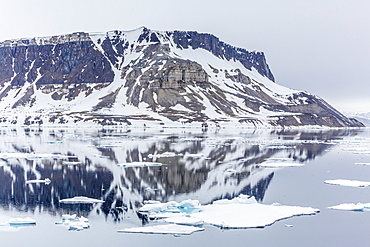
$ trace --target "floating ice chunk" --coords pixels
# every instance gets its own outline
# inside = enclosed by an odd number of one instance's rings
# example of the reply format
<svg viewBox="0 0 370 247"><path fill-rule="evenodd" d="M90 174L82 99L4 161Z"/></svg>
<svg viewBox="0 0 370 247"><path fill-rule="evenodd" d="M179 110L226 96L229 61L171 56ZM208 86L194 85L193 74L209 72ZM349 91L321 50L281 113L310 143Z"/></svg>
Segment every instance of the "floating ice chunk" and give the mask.
<svg viewBox="0 0 370 247"><path fill-rule="evenodd" d="M354 151L353 154L370 154L370 150L365 150L363 151Z"/></svg>
<svg viewBox="0 0 370 247"><path fill-rule="evenodd" d="M139 209L139 212L149 214L153 214L157 215L160 213L184 213L184 214L198 210L200 204L198 200L192 200L188 199L179 203L174 201L172 201L165 203L161 203L157 201L146 201L144 206Z"/></svg>
<svg viewBox="0 0 370 247"><path fill-rule="evenodd" d="M269 146L266 148L271 149L293 149L296 147L292 146L278 145L274 145L276 146Z"/></svg>
<svg viewBox="0 0 370 247"><path fill-rule="evenodd" d="M171 217L164 219L165 222L170 223L182 225L200 226L204 224L204 221L198 219L193 217L187 216L181 216L177 217Z"/></svg>
<svg viewBox="0 0 370 247"><path fill-rule="evenodd" d="M305 165L305 164L297 162L296 162L291 158L283 158L276 157L267 159L266 158L266 162L259 164L259 166L264 167L274 168L285 167L299 167Z"/></svg>
<svg viewBox="0 0 370 247"><path fill-rule="evenodd" d="M204 228L183 225L171 224L167 224L165 225L160 225L150 226L140 227L128 228L120 230L118 230L118 232L129 233L137 233L156 234L161 234L182 235L189 235L195 232L204 230Z"/></svg>
<svg viewBox="0 0 370 247"><path fill-rule="evenodd" d="M95 198L90 198L82 196L76 196L76 197L65 199L60 200L60 203L73 204L80 204L78 203L85 204L101 203L105 202L103 200L93 199Z"/></svg>
<svg viewBox="0 0 370 247"><path fill-rule="evenodd" d="M51 180L48 178L47 178L43 180L28 180L27 179L26 184L35 183L45 183L47 185L51 183Z"/></svg>
<svg viewBox="0 0 370 247"><path fill-rule="evenodd" d="M79 217L78 218L76 214L70 215L65 214L63 215L62 216L62 220L61 222L57 222L56 224L60 224L67 227L70 230L75 230L79 231L82 230L87 229L90 227L89 220L83 216Z"/></svg>
<svg viewBox="0 0 370 247"><path fill-rule="evenodd" d="M295 216L316 214L320 210L309 207L266 205L255 202L254 198L250 203L242 202L241 203L236 201L228 203L207 205L202 207L200 212L194 213L191 216L202 220L206 223L223 228L249 228L264 227L270 225L279 220Z"/></svg>
<svg viewBox="0 0 370 247"><path fill-rule="evenodd" d="M330 209L342 210L349 211L370 211L370 203L356 203L358 204L350 203L344 203L339 205L328 207Z"/></svg>
<svg viewBox="0 0 370 247"><path fill-rule="evenodd" d="M76 214L71 215L67 214L63 214L62 217L62 221L65 220L76 220L78 218Z"/></svg>
<svg viewBox="0 0 370 247"><path fill-rule="evenodd" d="M161 154L149 154L148 157L151 158L156 158L167 157L171 157L182 156L181 154L177 154L172 152L165 152Z"/></svg>
<svg viewBox="0 0 370 247"><path fill-rule="evenodd" d="M165 221L180 224L188 225L192 223L195 224L202 222L223 228L249 228L264 227L270 225L279 220L295 216L304 215L312 215L318 213L320 210L309 207L285 206L276 204L270 205L264 205L257 202L254 197L243 195L230 200L225 199L216 201L209 205L201 205L196 201L189 200L179 203L174 202L164 203L157 203L147 204L139 210L140 213L145 214L151 219L166 218ZM188 210L183 210L179 205L184 205L182 206Z"/></svg>
<svg viewBox="0 0 370 247"><path fill-rule="evenodd" d="M162 163L154 162L131 162L129 163L121 163L117 164L117 166L126 167L124 168L133 167L145 167L156 166L160 166L164 165Z"/></svg>
<svg viewBox="0 0 370 247"><path fill-rule="evenodd" d="M79 231L84 229L88 229L90 226L88 219L82 216L77 219L77 220L69 222L69 230L75 230Z"/></svg>
<svg viewBox="0 0 370 247"><path fill-rule="evenodd" d="M185 154L184 157L202 157L205 155L201 153L198 154Z"/></svg>
<svg viewBox="0 0 370 247"><path fill-rule="evenodd" d="M32 153L0 153L0 158L8 159L13 158L22 158L30 160L41 159L61 159L74 158L74 156L69 156L58 154L50 154Z"/></svg>
<svg viewBox="0 0 370 247"><path fill-rule="evenodd" d="M36 224L36 221L33 219L29 217L25 217L27 218L11 218L8 223L10 224L8 225L25 225Z"/></svg>
<svg viewBox="0 0 370 247"><path fill-rule="evenodd" d="M263 163L259 164L259 166L264 167L272 168L287 167L300 167L306 165L302 163L292 162L265 162L267 163Z"/></svg>
<svg viewBox="0 0 370 247"><path fill-rule="evenodd" d="M266 159L267 162L273 161L274 162L293 162L294 160L293 158L279 157L274 157Z"/></svg>
<svg viewBox="0 0 370 247"><path fill-rule="evenodd" d="M82 162L78 161L73 161L75 162L69 161L63 161L63 163L64 165L73 166L82 164Z"/></svg>
<svg viewBox="0 0 370 247"><path fill-rule="evenodd" d="M365 187L370 186L370 182L361 181L353 180L337 179L335 180L325 180L324 183L328 184L337 185L353 187Z"/></svg>
<svg viewBox="0 0 370 247"><path fill-rule="evenodd" d="M360 163L354 163L357 165L368 165L369 167L370 163L362 162L363 163L358 162Z"/></svg>

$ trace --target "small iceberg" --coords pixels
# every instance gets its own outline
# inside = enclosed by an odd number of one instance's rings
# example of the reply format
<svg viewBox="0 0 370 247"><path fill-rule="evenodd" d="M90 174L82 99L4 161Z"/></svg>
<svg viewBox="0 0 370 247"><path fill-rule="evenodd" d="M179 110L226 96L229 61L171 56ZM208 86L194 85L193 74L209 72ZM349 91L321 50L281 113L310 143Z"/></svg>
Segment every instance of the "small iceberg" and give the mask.
<svg viewBox="0 0 370 247"><path fill-rule="evenodd" d="M340 210L351 211L370 211L370 203L356 203L358 204L350 203L344 203L339 205L328 207L330 209Z"/></svg>
<svg viewBox="0 0 370 247"><path fill-rule="evenodd" d="M182 156L184 155L173 153L175 152L165 152L161 154L149 154L148 157L151 158L155 158L170 157Z"/></svg>
<svg viewBox="0 0 370 247"><path fill-rule="evenodd" d="M161 234L182 235L189 235L195 232L204 230L204 228L189 226L173 224L166 224L164 225L159 225L151 226L139 227L127 228L120 230L118 230L118 232L127 233L137 233L156 234Z"/></svg>
<svg viewBox="0 0 370 247"><path fill-rule="evenodd" d="M361 181L353 180L337 179L335 180L325 180L324 183L334 185L346 186L351 187L365 187L370 186L370 182Z"/></svg>
<svg viewBox="0 0 370 247"><path fill-rule="evenodd" d="M37 183L45 183L47 185L51 183L51 180L48 178L47 178L43 180L28 180L27 179L26 184Z"/></svg>
<svg viewBox="0 0 370 247"><path fill-rule="evenodd" d="M179 203L175 202L171 202L163 203L152 201L139 209L139 213L145 215L150 219L160 219L166 222L175 223L178 225L195 225L207 224L217 226L221 228L259 228L271 225L279 220L302 215L313 215L319 212L319 210L311 207L287 206L276 204L268 205L260 204L252 197L245 195L238 195L240 196L230 200L227 199L214 201L211 205L202 205L196 200L187 200Z"/></svg>
<svg viewBox="0 0 370 247"><path fill-rule="evenodd" d="M361 165L370 166L370 163L366 162L357 162L359 163L355 163L355 165Z"/></svg>
<svg viewBox="0 0 370 247"><path fill-rule="evenodd" d="M126 168L133 167L147 167L156 166L160 166L164 165L162 163L154 162L129 162L127 163L120 163L116 165L119 166Z"/></svg>
<svg viewBox="0 0 370 247"><path fill-rule="evenodd" d="M292 167L300 167L306 165L302 163L292 162L264 162L266 163L257 164L262 167L273 168Z"/></svg>
<svg viewBox="0 0 370 247"><path fill-rule="evenodd" d="M86 229L87 229L90 227L89 220L85 217L82 216L78 218L76 214L70 215L64 214L66 215L62 215L62 219L61 222L57 222L56 224L58 224L62 225L66 227L70 230L79 231Z"/></svg>
<svg viewBox="0 0 370 247"><path fill-rule="evenodd" d="M197 154L193 154L187 153L189 154L185 154L184 157L194 157L195 158L202 157L205 155L201 153Z"/></svg>
<svg viewBox="0 0 370 247"><path fill-rule="evenodd" d="M80 165L83 163L79 161L63 161L63 165L73 166Z"/></svg>
<svg viewBox="0 0 370 247"><path fill-rule="evenodd" d="M82 196L76 196L76 197L65 199L60 200L60 203L71 204L87 204L100 203L104 203L104 201L103 200L93 199L95 198L90 198Z"/></svg>
<svg viewBox="0 0 370 247"><path fill-rule="evenodd" d="M36 221L33 219L29 217L25 217L27 218L11 218L8 223L10 225L32 225L36 224Z"/></svg>

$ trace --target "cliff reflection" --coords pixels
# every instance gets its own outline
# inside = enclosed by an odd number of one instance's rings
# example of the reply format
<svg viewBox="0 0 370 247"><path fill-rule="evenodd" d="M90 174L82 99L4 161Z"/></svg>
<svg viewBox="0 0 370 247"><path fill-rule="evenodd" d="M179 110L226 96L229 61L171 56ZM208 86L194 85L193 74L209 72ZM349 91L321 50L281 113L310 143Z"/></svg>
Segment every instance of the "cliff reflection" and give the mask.
<svg viewBox="0 0 370 247"><path fill-rule="evenodd" d="M242 193L255 196L257 200L262 201L274 174L272 169L265 169L257 165L272 157L291 158L296 161L305 162L323 154L332 144L332 140L357 133L344 130L332 130L313 132L285 131L258 131L246 130L231 134L224 130L217 132L203 132L195 130L191 132L168 130L161 132L147 133L143 131L132 132L124 130L43 129L0 129L0 203L4 209L28 211L43 211L56 214L77 210L87 214L93 211L111 215L114 220L119 220L129 211L141 206L144 200L158 200L163 202L172 200L197 199L204 205L218 199L232 198ZM106 201L101 205L60 205L59 200L75 196L85 196ZM164 166L148 167L136 167L124 168L116 165L125 162L140 162L149 161L161 162ZM26 180L51 178L51 184L26 184ZM167 152L174 154L169 156L160 156Z"/></svg>

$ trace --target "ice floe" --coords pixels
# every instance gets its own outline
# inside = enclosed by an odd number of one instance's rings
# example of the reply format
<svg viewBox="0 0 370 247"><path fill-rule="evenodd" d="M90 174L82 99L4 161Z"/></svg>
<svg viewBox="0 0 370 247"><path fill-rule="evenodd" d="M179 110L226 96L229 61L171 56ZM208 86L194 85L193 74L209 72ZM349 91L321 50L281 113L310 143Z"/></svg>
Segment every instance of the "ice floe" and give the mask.
<svg viewBox="0 0 370 247"><path fill-rule="evenodd" d="M274 168L291 167L300 167L305 165L306 164L295 162L267 162L259 164L259 166L264 167L270 168Z"/></svg>
<svg viewBox="0 0 370 247"><path fill-rule="evenodd" d="M362 181L352 180L340 179L337 179L333 180L325 180L324 183L328 184L344 186L353 187L365 187L370 186L370 182Z"/></svg>
<svg viewBox="0 0 370 247"><path fill-rule="evenodd" d="M288 206L275 204L269 205L260 204L252 197L245 195L240 196L230 200L227 199L215 201L211 204L207 205L202 205L196 200L187 200L179 203L172 201L173 202L162 203L153 201L146 203L143 207L139 209L139 213L145 215L150 219L161 219L167 222L183 225L196 225L207 224L217 226L223 228L258 228L270 225L279 220L301 215L312 215L318 213L320 210L310 207Z"/></svg>
<svg viewBox="0 0 370 247"><path fill-rule="evenodd" d="M350 203L344 203L339 205L328 207L330 209L342 210L349 211L370 211L370 203L356 203L358 204Z"/></svg>
<svg viewBox="0 0 370 247"><path fill-rule="evenodd" d="M0 153L0 158L4 159L17 158L22 158L30 160L41 159L61 159L76 158L73 156L69 156L58 154L54 154L36 153Z"/></svg>
<svg viewBox="0 0 370 247"><path fill-rule="evenodd" d="M298 162L294 161L294 159L290 158L275 157L273 158L269 158L265 160L265 162L258 164L258 165L262 167L273 168L293 167L298 167L306 165L305 164Z"/></svg>
<svg viewBox="0 0 370 247"><path fill-rule="evenodd" d="M20 230L20 229L36 225L36 220L33 219L29 217L25 217L27 218L11 218L8 222L2 223L0 223L0 232L12 232Z"/></svg>
<svg viewBox="0 0 370 247"><path fill-rule="evenodd" d="M102 200L91 198L86 197L82 196L76 196L76 197L65 199L60 200L60 203L73 204L88 204L99 203L103 203L104 201Z"/></svg>
<svg viewBox="0 0 370 247"><path fill-rule="evenodd" d="M43 180L28 180L27 179L26 184L37 183L43 183L47 184L47 185L51 183L51 180L48 178L47 178Z"/></svg>
<svg viewBox="0 0 370 247"><path fill-rule="evenodd" d="M117 164L117 166L126 167L124 168L135 167L145 167L156 166L160 166L164 165L162 163L154 162L129 162L127 163L121 163Z"/></svg>
<svg viewBox="0 0 370 247"><path fill-rule="evenodd" d="M370 163L366 162L357 162L359 163L355 163L355 165L361 165L370 166Z"/></svg>
<svg viewBox="0 0 370 247"><path fill-rule="evenodd" d="M66 227L70 230L74 230L78 231L82 230L87 229L90 227L89 220L85 217L81 216L79 217L75 214L71 215L65 214L66 215L62 215L62 219L61 222L57 222L56 224L58 224L62 225Z"/></svg>
<svg viewBox="0 0 370 247"><path fill-rule="evenodd" d="M27 218L11 218L8 223L10 225L31 225L36 224L36 220L33 219L29 217L25 217Z"/></svg>
<svg viewBox="0 0 370 247"><path fill-rule="evenodd" d="M182 235L188 235L198 231L202 231L205 229L203 228L193 226L189 226L173 224L166 224L164 225L158 225L141 227L137 227L129 228L118 230L118 232L131 233L136 233L157 234L163 234Z"/></svg>
<svg viewBox="0 0 370 247"><path fill-rule="evenodd" d="M79 161L63 161L63 165L73 166L80 165L83 163Z"/></svg>
<svg viewBox="0 0 370 247"><path fill-rule="evenodd" d="M192 157L196 158L197 157L202 157L205 155L201 153L197 154L185 154L184 157Z"/></svg>
<svg viewBox="0 0 370 247"><path fill-rule="evenodd" d="M149 154L148 157L151 158L156 158L169 157L184 156L181 154L177 154L173 152L165 152L161 154Z"/></svg>

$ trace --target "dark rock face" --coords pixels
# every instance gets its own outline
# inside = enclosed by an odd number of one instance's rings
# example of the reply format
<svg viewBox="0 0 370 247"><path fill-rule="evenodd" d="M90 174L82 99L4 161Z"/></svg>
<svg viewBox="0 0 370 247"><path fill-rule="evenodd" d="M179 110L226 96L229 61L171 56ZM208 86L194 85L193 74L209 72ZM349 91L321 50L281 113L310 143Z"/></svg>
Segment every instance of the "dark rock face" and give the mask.
<svg viewBox="0 0 370 247"><path fill-rule="evenodd" d="M186 32L176 31L172 33L167 33L172 36L177 46L186 49L190 48L195 49L201 48L211 52L217 57L224 58L229 61L233 59L242 63L247 69L256 68L259 73L274 81L274 77L268 66L263 52L249 52L246 50L241 48L237 48L223 42L213 35L209 34L194 32Z"/></svg>
<svg viewBox="0 0 370 247"><path fill-rule="evenodd" d="M0 84L11 81L11 86L23 86L26 82L33 83L37 85L54 84L100 83L113 82L114 75L109 62L96 48L93 42L88 39L88 34L83 34L79 33L77 41L61 40L55 43L47 44L38 44L34 42L28 44L22 43L11 44L7 46L4 43L0 44ZM69 36L77 35L76 33Z"/></svg>

